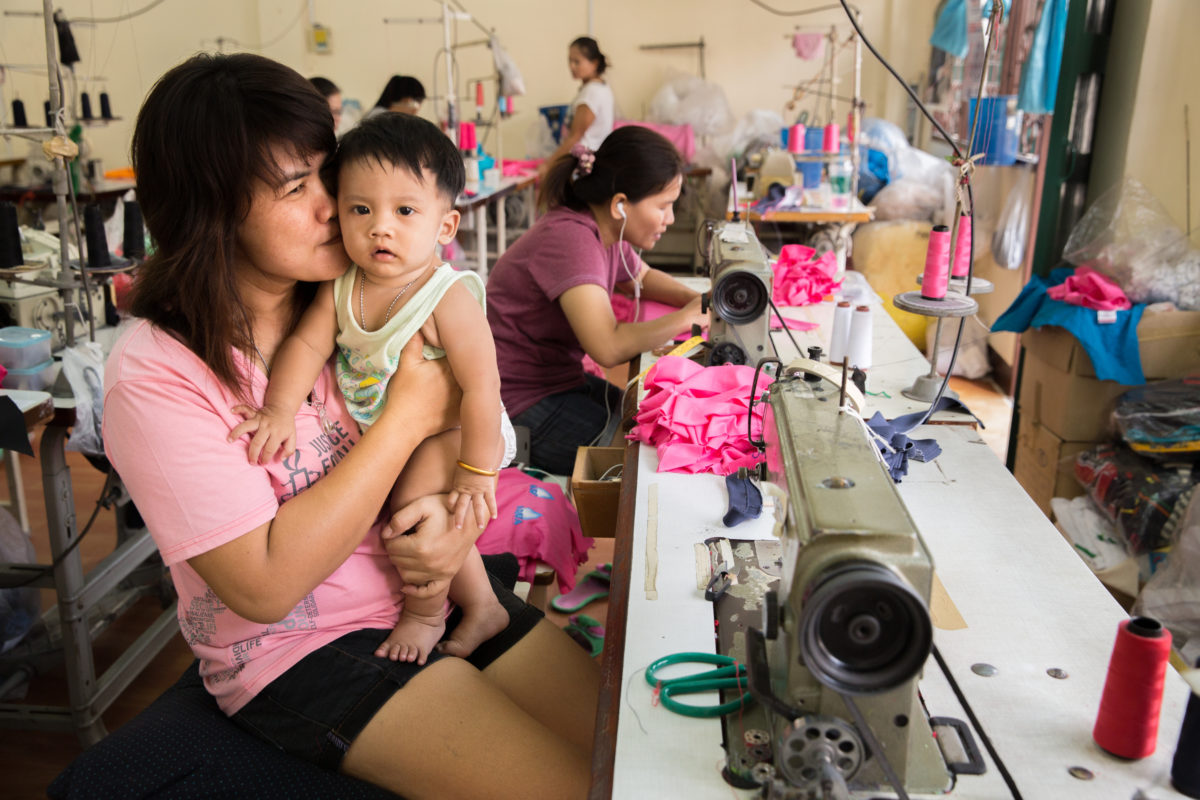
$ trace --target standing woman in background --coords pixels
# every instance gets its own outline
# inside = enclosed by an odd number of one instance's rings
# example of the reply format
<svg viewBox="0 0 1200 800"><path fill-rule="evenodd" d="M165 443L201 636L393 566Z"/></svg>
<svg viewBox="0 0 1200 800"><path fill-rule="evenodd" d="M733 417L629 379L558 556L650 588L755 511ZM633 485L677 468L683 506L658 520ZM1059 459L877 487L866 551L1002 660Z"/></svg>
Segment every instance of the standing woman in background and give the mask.
<svg viewBox="0 0 1200 800"><path fill-rule="evenodd" d="M583 81L580 89L571 104L568 124L563 130L560 145L543 164L539 172L539 177L544 177L553 163L561 156L570 152L578 142L594 153L613 129L615 116L613 91L603 79L607 66L607 60L595 40L589 37L580 37L572 42L568 51L568 63L573 78Z"/></svg>

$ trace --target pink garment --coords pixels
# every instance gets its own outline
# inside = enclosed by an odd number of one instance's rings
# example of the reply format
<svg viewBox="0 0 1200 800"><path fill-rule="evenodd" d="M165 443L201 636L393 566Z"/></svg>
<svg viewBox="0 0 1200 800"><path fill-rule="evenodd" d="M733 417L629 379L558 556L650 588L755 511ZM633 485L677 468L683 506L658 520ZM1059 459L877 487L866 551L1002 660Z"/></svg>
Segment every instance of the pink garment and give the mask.
<svg viewBox="0 0 1200 800"><path fill-rule="evenodd" d="M534 174L545 159L518 160L511 159L502 159L501 172L504 177L521 177Z"/></svg>
<svg viewBox="0 0 1200 800"><path fill-rule="evenodd" d="M500 470L496 493L498 517L489 524L476 543L480 552L486 554L509 552L517 556L520 563L520 579L532 583L537 563L544 563L555 569L561 594L574 589L577 567L586 561L587 553L594 545L594 539L583 536L577 513L558 485L531 477L517 468Z"/></svg>
<svg viewBox="0 0 1200 800"><path fill-rule="evenodd" d="M1132 306L1131 302L1117 283L1112 279L1098 272L1086 265L1076 267L1075 272L1062 283L1048 288L1047 293L1051 299L1096 310L1129 310Z"/></svg>
<svg viewBox="0 0 1200 800"><path fill-rule="evenodd" d="M821 57L826 35L821 33L796 32L793 37L793 46L797 57L803 60L813 60Z"/></svg>
<svg viewBox="0 0 1200 800"><path fill-rule="evenodd" d="M695 140L693 128L689 123L680 125L634 120L619 120L614 123L614 129L631 125L646 127L660 134L674 145L679 152L685 164L690 164L695 154Z"/></svg>
<svg viewBox="0 0 1200 800"><path fill-rule="evenodd" d="M779 306L804 306L819 303L834 292L842 283L833 279L837 269L835 253L827 252L817 258L815 249L801 245L784 245L773 269L774 275L772 298Z"/></svg>
<svg viewBox="0 0 1200 800"><path fill-rule="evenodd" d="M229 610L188 563L188 559L230 542L273 519L281 505L316 482L348 453L359 437L358 426L349 415L329 365L314 386L314 400L323 403L333 429L326 435L314 404L304 403L296 418L297 449L293 456L263 465L248 464L245 439L230 445L225 437L240 419L230 409L241 401L218 383L200 359L177 340L141 319L128 328L115 345L106 365L103 434L108 458L117 469L146 522L179 595L178 614L182 634L198 658L205 685L226 714L233 714L270 682L309 653L347 633L366 628L392 629L402 604L401 581L380 540L381 522L371 527L345 562L303 599L283 620L272 624L253 623ZM235 367L252 375L250 404L260 405L268 382L257 366L234 351Z"/></svg>
<svg viewBox="0 0 1200 800"><path fill-rule="evenodd" d="M747 436L747 414L751 386L755 371L754 367L734 365L703 367L686 358L669 356L658 360L644 380L648 393L640 405L630 439L656 446L659 459L658 471L667 472L732 474L741 466L753 467L763 457L749 442ZM762 428L763 405L757 402L754 409L755 434L759 435ZM771 377L761 372L757 383L760 391L770 384Z"/></svg>
<svg viewBox="0 0 1200 800"><path fill-rule="evenodd" d="M770 330L775 331L781 330L786 326L789 330L807 331L817 329L819 324L803 320L799 320L783 317L781 324L779 316L772 314L770 324Z"/></svg>
<svg viewBox="0 0 1200 800"><path fill-rule="evenodd" d="M510 416L514 418L544 398L584 384L583 358L585 354L558 301L562 293L576 286L590 283L601 287L611 296L616 283L628 279L625 263L632 272L641 263L629 242L603 247L596 222L590 212L558 207L545 214L502 255L490 272L487 287L487 315L495 343L501 379L501 396Z"/></svg>

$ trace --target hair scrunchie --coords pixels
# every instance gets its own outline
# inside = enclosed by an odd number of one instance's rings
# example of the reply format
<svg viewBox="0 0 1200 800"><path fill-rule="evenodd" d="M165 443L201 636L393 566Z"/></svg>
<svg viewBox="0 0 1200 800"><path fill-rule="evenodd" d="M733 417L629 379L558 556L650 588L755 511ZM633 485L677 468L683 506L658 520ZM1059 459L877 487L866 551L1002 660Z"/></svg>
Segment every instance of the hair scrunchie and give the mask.
<svg viewBox="0 0 1200 800"><path fill-rule="evenodd" d="M595 153L585 145L581 143L577 143L570 149L570 154L577 160L578 164L575 174L575 178L586 176L590 174L595 162Z"/></svg>

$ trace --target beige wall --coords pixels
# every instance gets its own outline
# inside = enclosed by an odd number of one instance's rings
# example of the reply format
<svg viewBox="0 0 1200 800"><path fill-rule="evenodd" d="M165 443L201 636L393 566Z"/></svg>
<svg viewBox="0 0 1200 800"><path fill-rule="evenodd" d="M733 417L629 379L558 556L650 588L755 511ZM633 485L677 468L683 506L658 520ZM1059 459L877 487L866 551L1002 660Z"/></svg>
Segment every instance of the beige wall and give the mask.
<svg viewBox="0 0 1200 800"><path fill-rule="evenodd" d="M1200 73L1200 49L1195 42L1195 32L1200 30L1200 3L1190 0L1144 0L1119 3L1113 25L1112 64L1102 95L1095 159L1089 190L1089 202L1127 175L1138 179L1157 197L1177 224L1186 231L1187 181L1185 158L1184 105L1188 106L1192 145L1192 243L1200 247L1200 187L1193 177L1200 173L1200 84L1193 77Z"/></svg>
<svg viewBox="0 0 1200 800"><path fill-rule="evenodd" d="M439 84L444 84L443 62L435 57L442 41L441 26L384 24L384 18L437 16L441 5L428 0L313 0L314 19L309 21L305 0L208 0L204 4L167 0L144 15L121 23L73 27L83 61L77 68L80 75L102 75L121 122L88 128L88 138L107 169L128 163L128 140L137 108L156 78L172 65L199 50L258 49L308 75L325 74L369 107L391 73L412 73L433 90L435 65ZM736 117L754 109L781 111L791 86L813 75L818 65L795 58L788 38L798 19L811 26L837 23L844 34L848 29L843 13L834 9L799 18L780 18L744 0L593 0L594 34L613 64L611 82L624 113L639 118L664 80L676 73L698 74L697 51L643 52L638 45L705 40L707 77L723 87ZM462 0L486 27L494 28L523 73L529 95L517 99L518 115L503 125L505 156L523 155L527 130L537 106L568 102L576 88L565 65L568 41L588 32L587 0ZM915 81L927 69L935 0L858 0L867 36L908 80ZM864 50L862 92L869 114L903 123L908 99L892 77ZM0 26L3 59L17 64L44 63L41 19L3 17ZM116 16L145 3L126 0L60 0L56 4L72 19ZM7 102L16 88L34 120L40 120L46 85L45 76L16 73L2 88ZM484 46L458 50L460 74L470 79L492 74L490 52ZM305 48L305 31L313 20L332 29L332 53L316 55ZM845 93L851 93L852 60L848 50L841 62ZM458 33L461 42L480 39L481 31L463 22ZM770 0L769 5L790 10L813 4L799 0ZM100 84L88 84L97 111ZM846 106L842 103L836 111L844 119Z"/></svg>

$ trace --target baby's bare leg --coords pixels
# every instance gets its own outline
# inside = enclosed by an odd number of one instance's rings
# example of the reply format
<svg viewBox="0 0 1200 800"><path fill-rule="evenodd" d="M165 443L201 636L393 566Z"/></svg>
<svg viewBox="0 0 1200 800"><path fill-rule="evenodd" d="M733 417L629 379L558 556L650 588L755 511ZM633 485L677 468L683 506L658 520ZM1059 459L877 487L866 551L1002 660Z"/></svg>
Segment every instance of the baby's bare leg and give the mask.
<svg viewBox="0 0 1200 800"><path fill-rule="evenodd" d="M445 632L445 610L446 592L425 598L405 597L400 619L393 631L374 653L378 657L387 657L394 661L425 663L429 654Z"/></svg>
<svg viewBox="0 0 1200 800"><path fill-rule="evenodd" d="M460 447L461 438L459 429L446 431L426 439L416 448L394 486L390 500L390 508L393 513L418 498L448 492L452 485L452 479Z"/></svg>
<svg viewBox="0 0 1200 800"><path fill-rule="evenodd" d="M439 645L439 649L446 654L462 657L469 655L478 645L503 630L509 624L509 616L495 595L478 550L472 547L460 570L450 583L449 598L462 609L463 616L448 640Z"/></svg>

